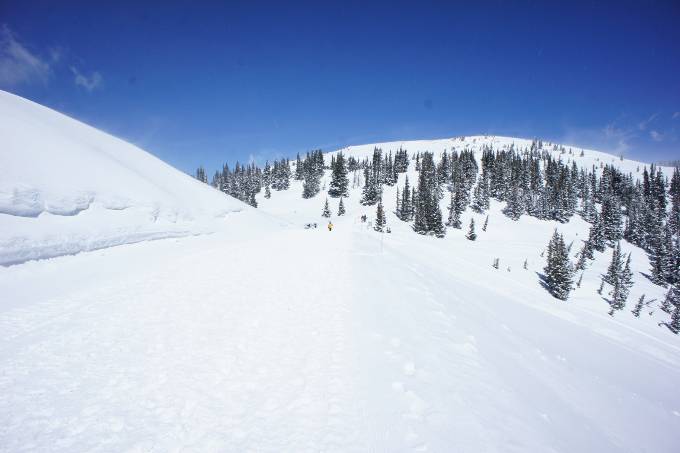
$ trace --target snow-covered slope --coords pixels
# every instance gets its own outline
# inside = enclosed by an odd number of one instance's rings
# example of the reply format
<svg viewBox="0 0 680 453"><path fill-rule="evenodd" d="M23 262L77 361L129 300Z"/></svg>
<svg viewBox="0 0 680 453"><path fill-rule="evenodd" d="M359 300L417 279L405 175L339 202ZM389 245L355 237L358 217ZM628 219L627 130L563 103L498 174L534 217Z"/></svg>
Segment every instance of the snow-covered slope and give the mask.
<svg viewBox="0 0 680 453"><path fill-rule="evenodd" d="M486 216L465 211L463 224L476 219L478 240L465 240L465 230L448 229L445 239L420 236L394 215L394 199L405 178L383 192L391 234L376 233L359 216L375 217L375 207L361 206L359 186L345 200L346 216L336 217L338 199L329 199L335 227L329 232L321 215L326 193L303 200L300 180L268 199L259 194L257 211L179 173L135 147L22 99L0 92L1 113L10 112L11 128L2 123L2 138L12 153L2 152L1 254L8 263L49 255L63 243L84 251L95 238L108 238L110 245L148 237L186 235L172 240L145 242L0 268L0 451L272 451L677 452L680 448L680 339L658 324L668 317L657 306L665 291L645 277L650 265L644 251L624 242L624 252L631 252L634 281L627 307L611 318L607 301L595 291L612 253L598 253L566 303L553 298L538 282L546 259L540 255L555 228L576 244L587 236L589 224L574 215L566 225L525 216L514 222L502 213L503 204L492 200L487 231L480 230ZM345 154L367 158L376 145L384 150L435 151L529 145L522 139L482 136L429 141L374 144L345 148ZM590 167L609 162L635 175L642 164L590 150L566 147L562 159ZM641 293L650 301L638 319L629 312ZM65 162L50 154L50 149L64 151ZM303 229L309 221L321 224L319 229ZM417 177L411 163L408 175L413 184ZM327 171L321 183L326 190L331 177ZM501 260L499 270L490 266L494 258ZM51 165L37 166L39 157Z"/></svg>
<svg viewBox="0 0 680 453"><path fill-rule="evenodd" d="M252 209L180 172L139 148L47 108L0 90L0 221L0 265L19 263L31 259L45 258L144 240L180 236L211 231L220 227L227 215Z"/></svg>
<svg viewBox="0 0 680 453"><path fill-rule="evenodd" d="M461 151L467 149L475 152L479 163L482 147L489 146L496 150L508 149L512 147L517 150L530 149L532 139L487 135L478 136L462 136L444 139L384 142L346 147L328 154L342 152L348 156L353 156L359 158L371 157L375 148L381 149L386 153L392 151L392 153L400 149L408 150L409 153L432 152L437 159L443 151L451 152L453 150ZM612 155L608 153L567 144L560 144L547 141L543 141L543 149L552 152L555 157L561 157L564 162L575 161L579 167L599 169L601 164L609 164L619 168L623 173L640 174L645 166L649 167L649 164ZM660 167L667 176L672 175L673 167Z"/></svg>

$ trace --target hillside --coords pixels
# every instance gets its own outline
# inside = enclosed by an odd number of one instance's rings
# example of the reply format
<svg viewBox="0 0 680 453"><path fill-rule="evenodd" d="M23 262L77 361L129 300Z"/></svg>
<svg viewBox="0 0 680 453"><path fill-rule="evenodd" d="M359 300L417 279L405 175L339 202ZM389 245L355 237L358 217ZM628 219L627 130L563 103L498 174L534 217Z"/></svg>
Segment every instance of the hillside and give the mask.
<svg viewBox="0 0 680 453"><path fill-rule="evenodd" d="M200 183L139 148L47 108L0 90L0 134L1 140L0 162L0 265L15 264L31 259L47 258L147 240L182 236L213 231L224 223L226 218L251 209L242 203Z"/></svg>
<svg viewBox="0 0 680 453"><path fill-rule="evenodd" d="M0 266L0 329L5 337L0 349L0 451L290 451L677 452L680 427L680 339L666 327L669 315L659 307L668 290L650 280L650 257L643 248L621 240L623 254L630 254L633 283L624 308L610 315L609 291L596 292L613 256L611 246L595 252L566 301L553 297L541 284L547 244L555 230L563 235L573 263L592 226L579 212L557 221L523 213L514 221L506 212L508 202L492 198L482 213L466 208L460 215L461 228L447 226L444 237L414 232L414 222L396 216L397 190L418 182L415 153L469 150L481 162L484 146L529 148L532 140L482 136L430 141L375 144L345 148L342 155L370 160L377 146L385 153L408 150L409 168L381 188L386 217L385 232L375 231L376 205L362 204L363 168L350 173L344 215L338 217L339 199L328 196L333 171L318 168L318 194L302 197L307 180L295 180L296 162L279 191L252 167L216 182L220 188L256 202L257 210L176 171L135 147L27 101L3 93L0 106L12 114L12 127L0 126L14 153L3 153L2 255L9 266ZM604 175L600 164L611 164L638 181L645 165L594 151L544 143L543 151L557 160ZM89 238L124 238L108 244L131 242L129 231L153 232L170 239L135 243L41 261L64 244L89 244ZM65 159L31 174L22 170L55 150L65 150ZM648 301L638 317L631 312L642 293ZM477 226L476 241L465 238L471 219ZM449 191L437 202L446 219ZM112 209L112 201L123 199L126 209ZM328 198L331 219L320 216ZM327 167L336 152L322 156Z"/></svg>

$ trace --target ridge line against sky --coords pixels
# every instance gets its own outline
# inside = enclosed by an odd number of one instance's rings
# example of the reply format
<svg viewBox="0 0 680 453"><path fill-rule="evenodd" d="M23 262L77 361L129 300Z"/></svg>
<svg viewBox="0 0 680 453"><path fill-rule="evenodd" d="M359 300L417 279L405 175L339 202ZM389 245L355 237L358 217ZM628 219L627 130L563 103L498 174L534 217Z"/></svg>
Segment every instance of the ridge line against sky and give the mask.
<svg viewBox="0 0 680 453"><path fill-rule="evenodd" d="M193 5L189 2L169 2L160 7L125 2L104 6L83 2L9 1L0 5L0 88L67 114L134 143L188 173L200 164L211 170L226 162L273 159L317 148L332 150L355 144L489 134L543 139L619 154L647 162L680 158L680 3L671 1L617 2L617 8L605 2L557 3L492 1L479 3L416 6L408 3L279 4L259 2Z"/></svg>

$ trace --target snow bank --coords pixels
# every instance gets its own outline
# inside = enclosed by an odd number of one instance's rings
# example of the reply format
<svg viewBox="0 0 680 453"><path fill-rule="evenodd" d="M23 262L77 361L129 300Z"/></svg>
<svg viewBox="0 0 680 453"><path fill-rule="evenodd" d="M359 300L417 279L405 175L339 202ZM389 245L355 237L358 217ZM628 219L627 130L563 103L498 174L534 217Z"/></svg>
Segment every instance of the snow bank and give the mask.
<svg viewBox="0 0 680 453"><path fill-rule="evenodd" d="M223 226L225 217L238 211L253 211L248 206L184 174L139 148L52 110L6 92L0 91L0 191L0 265L16 264L28 260L52 257L145 240L212 232Z"/></svg>

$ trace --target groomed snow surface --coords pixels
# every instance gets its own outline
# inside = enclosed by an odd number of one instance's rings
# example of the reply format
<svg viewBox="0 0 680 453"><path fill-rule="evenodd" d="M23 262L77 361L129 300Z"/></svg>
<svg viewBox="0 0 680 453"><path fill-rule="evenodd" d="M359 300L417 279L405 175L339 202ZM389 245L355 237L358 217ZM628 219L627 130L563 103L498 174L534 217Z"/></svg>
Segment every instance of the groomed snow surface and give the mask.
<svg viewBox="0 0 680 453"><path fill-rule="evenodd" d="M446 451L677 452L680 426L680 354L677 338L646 319L634 319L626 312L611 320L605 302L594 297L596 281L589 281L568 304L551 299L537 283L538 257L527 272L515 258L510 274L473 258L495 244L494 240L463 252L462 242L419 238L412 231L381 236L350 219L336 222L334 230L281 229L254 236L242 232L239 240L225 233L131 245L0 269L0 286L5 294L0 321L3 340L0 350L0 450L13 451Z"/></svg>
<svg viewBox="0 0 680 453"><path fill-rule="evenodd" d="M658 324L668 318L656 305L665 292L642 275L650 266L643 251L624 242L624 252L631 252L635 283L625 310L610 318L606 301L595 292L612 253L598 254L567 303L552 298L538 283L544 260L540 255L556 226L577 252L589 226L578 217L563 225L524 216L516 223L501 214L502 204L492 202L487 232L480 231L485 216L465 212L462 231L449 229L445 239L418 236L392 214L396 187L387 188L384 195L392 234L379 234L358 220L362 213L373 219L375 208L360 206L358 188L345 201L347 216L332 219L336 228L329 232L320 216L325 194L303 201L300 182L266 200L259 194L257 211L192 180L135 147L10 94L0 92L0 110L10 113L11 129L0 121L1 137L12 145L0 152L3 189L0 218L0 248L4 266L0 266L0 452L324 451L541 452L680 452L680 339ZM404 144L409 151L479 145L484 140L506 145L518 139L481 137ZM179 237L103 248L83 246L98 238L110 241L102 246L126 243L134 231ZM637 319L629 311L643 292L652 302ZM619 159L586 151L580 166ZM478 240L470 243L464 237L471 216L476 219ZM74 244L69 253L98 250L48 259L62 244ZM373 145L346 150L358 156L372 152ZM622 161L624 170L636 173L636 162ZM52 152L68 150L62 164ZM50 165L35 165L39 151ZM303 229L307 222L319 222L319 229ZM498 271L490 265L495 257L501 259ZM383 150L396 150L400 144L385 144Z"/></svg>

